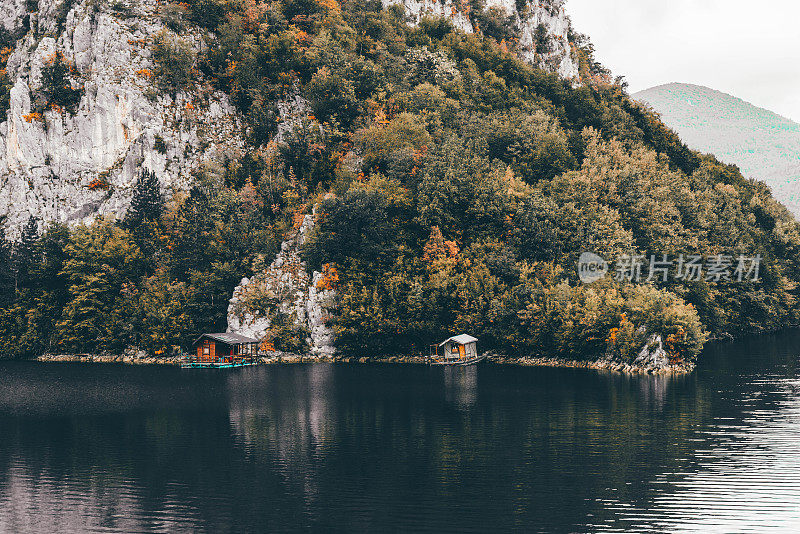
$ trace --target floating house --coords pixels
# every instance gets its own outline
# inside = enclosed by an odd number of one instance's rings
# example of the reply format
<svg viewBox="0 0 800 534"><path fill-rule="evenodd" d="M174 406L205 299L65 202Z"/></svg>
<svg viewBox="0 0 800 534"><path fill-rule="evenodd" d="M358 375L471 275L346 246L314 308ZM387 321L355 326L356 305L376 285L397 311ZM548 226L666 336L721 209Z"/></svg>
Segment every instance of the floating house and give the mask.
<svg viewBox="0 0 800 534"><path fill-rule="evenodd" d="M477 338L471 336L467 334L459 334L431 347L431 357L432 363L440 365L467 365L480 362L483 358L478 355L477 348ZM443 352L440 356L439 352L440 347Z"/></svg>
<svg viewBox="0 0 800 534"><path fill-rule="evenodd" d="M183 366L190 367L232 367L252 364L257 355L259 340L233 333L204 333L193 342L194 353Z"/></svg>

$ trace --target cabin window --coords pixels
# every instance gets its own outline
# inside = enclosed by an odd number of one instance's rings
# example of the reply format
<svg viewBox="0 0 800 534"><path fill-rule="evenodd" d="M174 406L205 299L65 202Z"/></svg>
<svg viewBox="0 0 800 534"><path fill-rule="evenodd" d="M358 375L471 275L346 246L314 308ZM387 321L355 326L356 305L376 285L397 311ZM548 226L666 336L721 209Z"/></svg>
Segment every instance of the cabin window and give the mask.
<svg viewBox="0 0 800 534"><path fill-rule="evenodd" d="M209 355L210 353L210 347L207 343L203 345L203 354L205 355Z"/></svg>

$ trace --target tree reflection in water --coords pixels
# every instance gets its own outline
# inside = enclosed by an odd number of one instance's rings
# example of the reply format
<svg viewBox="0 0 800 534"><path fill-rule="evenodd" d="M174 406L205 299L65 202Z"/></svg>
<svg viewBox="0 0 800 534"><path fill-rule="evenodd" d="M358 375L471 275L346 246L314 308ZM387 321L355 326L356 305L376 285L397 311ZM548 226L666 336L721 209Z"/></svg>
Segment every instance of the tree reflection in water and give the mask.
<svg viewBox="0 0 800 534"><path fill-rule="evenodd" d="M487 365L459 368L395 365L310 364L238 369L222 372L137 367L0 363L0 531L255 531L301 529L321 531L494 531L681 530L700 522L706 528L743 522L758 530L772 510L785 525L798 518L798 511L785 504L800 502L800 466L797 352L800 335L791 333L710 348L699 371L689 376L629 376L576 369L542 369Z"/></svg>
<svg viewBox="0 0 800 534"><path fill-rule="evenodd" d="M445 398L446 402L459 408L464 409L468 408L474 405L476 401L477 389L478 371L477 366L448 366L443 368Z"/></svg>

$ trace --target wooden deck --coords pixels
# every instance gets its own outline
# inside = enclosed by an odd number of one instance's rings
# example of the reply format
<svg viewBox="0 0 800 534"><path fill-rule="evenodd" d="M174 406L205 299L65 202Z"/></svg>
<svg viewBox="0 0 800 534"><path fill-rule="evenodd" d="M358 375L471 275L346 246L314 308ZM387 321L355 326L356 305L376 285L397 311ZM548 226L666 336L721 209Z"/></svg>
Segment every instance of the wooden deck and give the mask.
<svg viewBox="0 0 800 534"><path fill-rule="evenodd" d="M443 366L467 366L476 364L486 359L486 355L481 355L474 358L462 360L463 359L438 359L440 360L431 359L429 362L430 365Z"/></svg>
<svg viewBox="0 0 800 534"><path fill-rule="evenodd" d="M183 368L220 369L243 367L256 365L259 363L253 358L220 359L215 361L207 361L199 360L193 356L183 358L180 367Z"/></svg>

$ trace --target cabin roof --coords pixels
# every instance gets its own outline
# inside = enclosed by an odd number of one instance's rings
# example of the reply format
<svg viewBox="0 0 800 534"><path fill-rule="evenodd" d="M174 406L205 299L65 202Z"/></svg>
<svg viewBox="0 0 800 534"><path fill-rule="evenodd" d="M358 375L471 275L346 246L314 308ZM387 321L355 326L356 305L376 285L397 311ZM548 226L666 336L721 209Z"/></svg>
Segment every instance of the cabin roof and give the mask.
<svg viewBox="0 0 800 534"><path fill-rule="evenodd" d="M235 345L253 343L260 343L257 339L250 338L236 333L204 333L194 341L195 346L199 342L204 338L208 338L229 345Z"/></svg>
<svg viewBox="0 0 800 534"><path fill-rule="evenodd" d="M466 345L466 344L479 341L475 338L467 334L462 334L453 336L440 343L439 346L442 346L451 341L455 342L462 345Z"/></svg>

